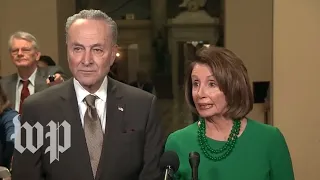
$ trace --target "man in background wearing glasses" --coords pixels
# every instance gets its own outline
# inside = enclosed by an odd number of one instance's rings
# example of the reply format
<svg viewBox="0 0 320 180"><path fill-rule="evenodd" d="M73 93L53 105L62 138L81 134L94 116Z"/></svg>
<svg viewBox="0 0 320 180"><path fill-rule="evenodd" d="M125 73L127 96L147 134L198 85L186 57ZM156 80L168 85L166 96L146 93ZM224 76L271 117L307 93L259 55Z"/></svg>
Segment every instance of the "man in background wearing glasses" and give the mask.
<svg viewBox="0 0 320 180"><path fill-rule="evenodd" d="M63 82L66 78L61 68L55 66L46 68L42 68L36 65L39 59L41 54L39 48L36 38L31 34L27 32L18 31L11 35L8 42L10 56L12 61L17 68L17 73L12 74L8 76L2 78L0 82L4 90L7 94L13 108L20 113L22 113L21 106L25 98L35 93L43 90L53 85ZM50 82L48 78L49 75L53 75Z"/></svg>

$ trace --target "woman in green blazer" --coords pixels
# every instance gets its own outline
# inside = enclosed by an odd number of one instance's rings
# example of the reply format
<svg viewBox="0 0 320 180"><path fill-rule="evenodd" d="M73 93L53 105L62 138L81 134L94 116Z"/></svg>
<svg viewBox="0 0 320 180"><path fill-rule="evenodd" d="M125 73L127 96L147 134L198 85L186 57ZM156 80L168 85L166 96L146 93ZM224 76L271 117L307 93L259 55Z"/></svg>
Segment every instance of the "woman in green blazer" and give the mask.
<svg viewBox="0 0 320 180"><path fill-rule="evenodd" d="M201 118L196 122L188 126L169 135L166 144L166 151L176 151L180 160L180 166L175 175L175 179L184 180L191 180L191 169L189 163L189 153L194 151L200 153L199 180L294 180L294 175L289 151L284 137L278 128L255 121L246 117L253 107L253 97L247 71L241 59L228 49L211 46L212 47L201 49L198 53L197 58L191 63L186 75L187 77L185 88L186 101L193 112L198 114Z"/></svg>

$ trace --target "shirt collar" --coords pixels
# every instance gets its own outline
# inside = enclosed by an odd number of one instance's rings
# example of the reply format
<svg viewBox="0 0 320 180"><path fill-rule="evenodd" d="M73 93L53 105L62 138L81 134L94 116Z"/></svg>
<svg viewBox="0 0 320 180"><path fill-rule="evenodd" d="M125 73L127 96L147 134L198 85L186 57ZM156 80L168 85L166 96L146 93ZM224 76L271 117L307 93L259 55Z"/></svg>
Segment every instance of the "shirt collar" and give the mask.
<svg viewBox="0 0 320 180"><path fill-rule="evenodd" d="M37 70L37 67L28 79L29 81L29 83L33 86L35 86L35 82ZM24 80L26 79L22 79L18 73L18 82L22 81L20 80Z"/></svg>
<svg viewBox="0 0 320 180"><path fill-rule="evenodd" d="M78 104L82 102L87 95L92 94L82 87L82 86L79 82L79 81L74 78L73 77L73 81L77 98ZM95 95L104 102L106 102L107 97L107 93L108 79L106 75L100 87L93 95Z"/></svg>

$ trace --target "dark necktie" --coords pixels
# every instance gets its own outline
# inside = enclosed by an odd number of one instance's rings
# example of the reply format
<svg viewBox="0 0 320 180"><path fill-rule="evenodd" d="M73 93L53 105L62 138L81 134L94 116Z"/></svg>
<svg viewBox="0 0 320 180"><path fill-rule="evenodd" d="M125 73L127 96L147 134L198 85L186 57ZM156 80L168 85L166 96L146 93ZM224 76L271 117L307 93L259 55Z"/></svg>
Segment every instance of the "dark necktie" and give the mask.
<svg viewBox="0 0 320 180"><path fill-rule="evenodd" d="M84 120L84 125L86 141L89 153L91 164L92 169L94 177L96 176L96 172L99 164L101 153L103 142L103 133L100 120L95 106L95 101L97 97L93 95L89 95L84 98L87 105L87 109L85 113Z"/></svg>
<svg viewBox="0 0 320 180"><path fill-rule="evenodd" d="M24 101L30 94L28 86L29 84L29 80L23 81L22 79L21 82L23 85L21 93L20 100L19 113L22 114L22 106Z"/></svg>

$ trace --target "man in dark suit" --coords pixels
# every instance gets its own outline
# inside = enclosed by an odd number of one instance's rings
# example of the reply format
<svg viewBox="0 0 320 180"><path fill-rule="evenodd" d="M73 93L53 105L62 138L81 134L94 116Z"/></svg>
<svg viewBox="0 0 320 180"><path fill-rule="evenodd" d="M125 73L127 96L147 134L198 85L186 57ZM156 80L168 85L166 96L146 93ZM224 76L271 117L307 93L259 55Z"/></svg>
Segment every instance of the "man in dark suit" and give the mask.
<svg viewBox="0 0 320 180"><path fill-rule="evenodd" d="M98 10L84 10L68 18L66 25L66 34L69 66L74 78L29 97L24 103L24 112L21 118L21 124L28 122L31 126L38 122L44 126L49 123L60 124L70 124L71 132L70 140L71 144L68 149L64 149L68 144L60 143L60 149L66 150L59 152L58 159L50 163L52 159L51 152L56 153L51 142L56 142L44 136L44 143L34 154L27 150L22 153L15 151L13 163L13 180L20 180L30 179L35 180L123 180L155 180L160 178L161 174L158 164L163 151L164 141L162 130L156 111L156 96L115 80L107 76L111 66L114 62L117 49L117 25L110 17ZM68 142L68 137L61 127L59 142ZM21 141L23 145L26 140L26 135L21 132ZM49 131L45 128L44 133ZM36 140L35 135L32 139Z"/></svg>
<svg viewBox="0 0 320 180"><path fill-rule="evenodd" d="M43 90L53 85L63 82L66 78L61 68L57 66L50 67L46 68L41 68L37 66L37 62L40 57L40 53L38 44L36 38L31 34L27 32L18 31L11 35L9 42L9 51L11 59L17 69L17 73L12 74L4 77L0 80L2 86L7 95L9 100L16 111L21 112L21 105L26 97L35 93ZM48 79L48 75L55 75L55 81L51 83Z"/></svg>
<svg viewBox="0 0 320 180"><path fill-rule="evenodd" d="M35 71L34 77L29 77L29 80L34 82L29 84L29 88L31 86L30 90L32 89L34 90L29 94L31 95L35 93L39 92L53 85L53 84L57 84L58 81L62 82L66 77L63 72L58 66L53 66L55 67L51 67L45 68L37 67L37 71ZM11 103L13 108L17 111L20 112L20 106L21 98L21 93L23 86L20 82L18 86L18 83L21 79L18 74L19 73L15 73L4 77L0 80L0 82ZM48 83L48 76L50 75L56 75L56 82L54 83Z"/></svg>

